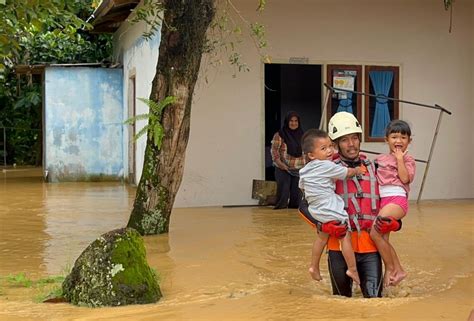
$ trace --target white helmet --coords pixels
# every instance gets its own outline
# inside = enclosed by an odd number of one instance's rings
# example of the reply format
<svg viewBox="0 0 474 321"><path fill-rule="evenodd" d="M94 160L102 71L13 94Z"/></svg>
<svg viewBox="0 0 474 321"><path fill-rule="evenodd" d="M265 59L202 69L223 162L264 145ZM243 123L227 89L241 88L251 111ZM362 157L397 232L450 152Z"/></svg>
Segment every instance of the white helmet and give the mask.
<svg viewBox="0 0 474 321"><path fill-rule="evenodd" d="M333 141L345 135L356 133L362 134L362 129L360 124L356 118L352 113L344 112L339 112L334 114L329 121L328 128L328 135Z"/></svg>

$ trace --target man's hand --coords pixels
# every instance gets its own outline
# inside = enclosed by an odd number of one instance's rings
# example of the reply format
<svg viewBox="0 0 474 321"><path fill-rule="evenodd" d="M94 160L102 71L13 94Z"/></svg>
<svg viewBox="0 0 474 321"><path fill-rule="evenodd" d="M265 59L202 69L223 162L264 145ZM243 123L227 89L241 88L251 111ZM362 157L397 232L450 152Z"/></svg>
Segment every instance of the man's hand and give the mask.
<svg viewBox="0 0 474 321"><path fill-rule="evenodd" d="M364 166L358 166L354 169L356 169L356 174L357 176L362 175L364 175L367 171L366 167Z"/></svg>
<svg viewBox="0 0 474 321"><path fill-rule="evenodd" d="M341 238L345 236L347 231L347 225L342 223L338 221L329 221L331 222L323 223L321 226L321 231L324 233L329 234L329 235L337 238Z"/></svg>
<svg viewBox="0 0 474 321"><path fill-rule="evenodd" d="M383 234L390 233L388 232L396 231L400 230L401 226L401 222L390 216L388 217L384 217L378 216L374 224L374 227L378 233Z"/></svg>

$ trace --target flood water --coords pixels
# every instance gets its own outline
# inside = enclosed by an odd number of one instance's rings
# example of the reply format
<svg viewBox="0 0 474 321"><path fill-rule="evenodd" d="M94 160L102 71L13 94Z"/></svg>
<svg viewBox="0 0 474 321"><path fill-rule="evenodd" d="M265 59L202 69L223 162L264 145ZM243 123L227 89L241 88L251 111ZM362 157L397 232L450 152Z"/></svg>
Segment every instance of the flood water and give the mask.
<svg viewBox="0 0 474 321"><path fill-rule="evenodd" d="M409 275L401 285L386 292L385 298L364 300L358 290L351 299L331 296L325 255L323 259L323 282L312 281L307 271L310 258L313 231L299 216L295 210L274 211L265 207L222 208L218 207L177 209L173 211L169 235L145 237L148 262L160 273L163 298L156 304L96 309L73 306L65 303L55 304L35 303L36 289L5 285L0 288L0 320L295 320L467 320L474 305L474 200L424 201L421 205L412 204L402 231L393 234L391 238ZM0 277L23 272L32 280L59 274L72 265L84 248L101 234L126 225L136 190L128 186L117 183L77 183L43 184L40 177L16 178L0 173Z"/></svg>

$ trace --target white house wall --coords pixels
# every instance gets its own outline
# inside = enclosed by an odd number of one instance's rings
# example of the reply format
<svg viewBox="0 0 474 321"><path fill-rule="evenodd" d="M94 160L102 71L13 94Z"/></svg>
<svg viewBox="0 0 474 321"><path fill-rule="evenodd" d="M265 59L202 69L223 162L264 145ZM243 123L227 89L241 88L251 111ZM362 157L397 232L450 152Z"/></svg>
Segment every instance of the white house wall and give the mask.
<svg viewBox="0 0 474 321"><path fill-rule="evenodd" d="M474 30L473 32L474 26L474 4L471 4L471 26L470 24L471 31L470 40L471 48L470 47L471 57L471 87L468 92L474 93ZM471 104L470 113L471 111L470 123L474 125L474 95L471 95ZM474 191L474 188L474 174L474 161L473 161L470 168L471 172L472 182L471 186ZM474 144L474 130L471 130L471 144ZM474 146L471 146L470 149L474 154ZM471 153L471 157L473 156ZM465 148L468 149L469 147Z"/></svg>
<svg viewBox="0 0 474 321"><path fill-rule="evenodd" d="M276 62L288 61L289 57L308 57L311 62L321 64L335 63L394 64L401 66L400 96L405 99L445 106L453 112L452 116L444 115L423 195L423 199L450 198L474 198L472 163L474 146L472 137L473 109L472 91L473 21L472 1L458 1L454 2L452 34L448 33L449 13L444 10L442 1L288 1L282 0L268 1L265 11L259 18L255 10L257 0L237 1L238 10L251 21L260 21L267 26L268 52ZM240 51L252 72L239 74L234 79L229 67L221 67L219 71L208 69L209 86L201 78L195 96L191 120L191 134L186 157L185 175L176 202L178 206L238 204L251 204L251 183L254 178L262 179L264 175L263 157L264 141L263 67L252 44L249 40ZM415 132L411 153L418 158L427 159L438 115L436 111L401 105L401 117L410 121ZM416 199L425 165L419 163L417 177L410 197ZM363 144L364 149L385 151L385 144Z"/></svg>
<svg viewBox="0 0 474 321"><path fill-rule="evenodd" d="M251 21L259 21L266 25L269 47L267 52L275 62L287 62L290 57L307 57L311 63L323 64L400 65L400 98L444 106L453 112L452 116L444 115L423 196L426 199L474 198L474 170L472 161L474 154L474 137L472 132L474 101L472 93L474 88L473 17L473 1L459 0L454 2L452 34L448 32L449 13L444 10L442 1L379 1L371 0L302 1L268 0L264 13L259 16L255 10L258 0L233 1L244 17ZM251 196L252 179L264 179L264 131L263 66L252 42L248 38L238 50L252 71L238 74L234 79L232 68L225 64L218 69L211 68L204 59L195 93L191 117L191 133L186 155L184 178L175 203L176 207L255 204ZM412 124L414 135L410 151L416 158L427 159L438 116L437 111L401 104L400 116ZM155 68L157 52L141 57L124 55L124 71L132 65L136 68L138 97L148 94ZM418 163L418 172L410 198L416 199L425 166ZM364 143L362 148L377 151L386 151L386 146L381 143ZM143 143L138 154L143 154ZM136 164L141 168L142 160ZM222 61L228 60L223 54ZM204 81L206 75L209 82Z"/></svg>
<svg viewBox="0 0 474 321"><path fill-rule="evenodd" d="M140 23L132 25L124 23L114 36L115 44L115 59L122 62L123 66L123 78L124 88L123 92L124 112L123 118L128 119L128 107L129 79L135 76L136 86L135 96L138 98L149 98L151 91L151 87L154 76L158 58L160 39L160 30L152 38L147 40L142 37L143 33L149 29L144 23ZM144 152L146 144L146 135L138 139L136 143L136 166L135 181L138 182L141 176L143 166ZM129 151L128 147L129 137L128 128L125 127L123 140L124 148L124 160L125 168L129 167L128 157ZM142 102L136 99L136 115L148 113L148 107ZM147 121L141 120L136 123L136 133L146 125Z"/></svg>

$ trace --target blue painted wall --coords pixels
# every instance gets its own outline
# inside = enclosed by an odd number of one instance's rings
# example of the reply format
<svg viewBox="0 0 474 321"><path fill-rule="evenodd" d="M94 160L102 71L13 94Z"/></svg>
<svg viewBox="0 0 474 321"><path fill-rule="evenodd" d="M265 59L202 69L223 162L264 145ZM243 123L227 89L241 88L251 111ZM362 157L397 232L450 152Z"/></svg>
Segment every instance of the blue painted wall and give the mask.
<svg viewBox="0 0 474 321"><path fill-rule="evenodd" d="M48 180L52 182L67 181L122 179L124 175L123 148L123 78L121 69L116 69L81 67L48 67L45 72L45 168L48 172Z"/></svg>

